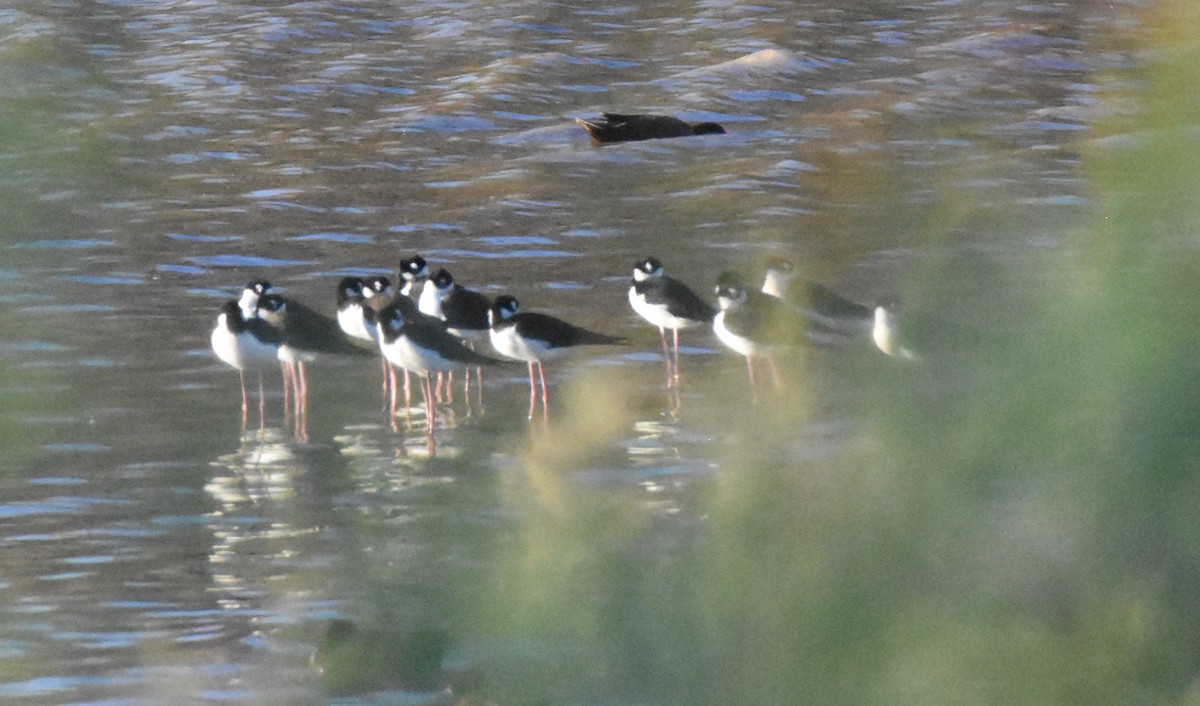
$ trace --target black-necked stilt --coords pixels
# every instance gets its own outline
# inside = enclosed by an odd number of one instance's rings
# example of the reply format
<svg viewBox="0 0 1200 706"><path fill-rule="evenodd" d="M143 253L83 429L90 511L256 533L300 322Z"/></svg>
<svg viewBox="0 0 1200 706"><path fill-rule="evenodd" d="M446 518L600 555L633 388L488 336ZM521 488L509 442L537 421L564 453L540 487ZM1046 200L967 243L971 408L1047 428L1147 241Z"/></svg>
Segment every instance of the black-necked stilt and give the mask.
<svg viewBox="0 0 1200 706"><path fill-rule="evenodd" d="M297 428L301 430L305 429L307 402L307 381L304 363L315 359L321 354L354 355L370 355L370 350L354 345L340 328L337 321L295 301L273 293L269 293L259 297L257 310L259 318L265 321L281 333L282 341L277 357L284 363L285 386L289 384L293 386L295 407L298 421ZM306 436L302 430L300 436Z"/></svg>
<svg viewBox="0 0 1200 706"><path fill-rule="evenodd" d="M248 412L248 399L244 377L245 370L252 369L258 371L259 391L260 421L265 415L261 369L265 366L275 363L282 340L282 333L257 318L243 318L240 301L230 300L223 306L211 335L211 345L218 358L238 371L241 389L243 429L246 425Z"/></svg>
<svg viewBox="0 0 1200 706"><path fill-rule="evenodd" d="M260 299L273 289L271 283L264 279L259 278L250 281L245 285L238 301L243 318L247 321L259 319L258 306ZM280 358L279 362L283 379L284 404L285 414L291 407L291 395L294 387L290 384L292 365Z"/></svg>
<svg viewBox="0 0 1200 706"><path fill-rule="evenodd" d="M668 387L677 386L680 380L678 364L678 338L680 329L710 324L716 313L716 309L702 299L691 289L680 281L665 275L662 263L655 258L646 258L636 264L633 270L633 280L628 292L629 302L636 313L660 330L667 370ZM666 328L673 331L673 356L668 346Z"/></svg>
<svg viewBox="0 0 1200 706"><path fill-rule="evenodd" d="M534 368L535 364L541 381L543 412L547 415L547 390L542 362L559 356L574 346L592 344L616 344L624 342L623 338L590 331L545 314L519 311L519 303L513 296L503 295L496 298L489 312L489 338L496 351L509 358L528 363L531 395L530 400L530 418L532 418L535 404Z"/></svg>
<svg viewBox="0 0 1200 706"><path fill-rule="evenodd" d="M428 284L429 270L427 261L418 253L409 258L402 259L399 266L398 275L402 283L399 294L410 299L419 306L420 301L428 299L426 308L433 308L434 292ZM408 370L404 370L404 382L406 402L406 407L411 406L411 389L410 374Z"/></svg>
<svg viewBox="0 0 1200 706"><path fill-rule="evenodd" d="M374 276L363 279L355 277L344 277L339 284L337 303L337 321L340 328L354 342L374 351L378 346L378 338L375 322L376 313L396 298L390 280L383 276Z"/></svg>
<svg viewBox="0 0 1200 706"><path fill-rule="evenodd" d="M920 360L920 356L904 345L901 341L899 327L895 314L883 305L875 307L872 330L872 339L878 349L888 355L897 359L916 362Z"/></svg>
<svg viewBox="0 0 1200 706"><path fill-rule="evenodd" d="M402 297L378 313L381 352L391 363L422 378L422 389L425 396L428 430L432 433L435 416L433 391L430 374L448 371L463 365L479 365L501 362L470 350L462 340L451 334L441 326L430 322L414 312Z"/></svg>
<svg viewBox="0 0 1200 706"><path fill-rule="evenodd" d="M728 347L746 358L751 390L755 393L754 360L758 356L767 360L776 387L781 386L774 354L779 349L803 344L806 339L804 323L795 311L780 300L746 288L736 274L727 272L722 274L715 288L719 310L713 321L713 328L718 338Z"/></svg>
<svg viewBox="0 0 1200 706"><path fill-rule="evenodd" d="M428 308L421 308L422 312L445 321L451 332L464 338L472 338L486 332L489 328L488 313L491 307L491 301L487 296L457 284L451 274L443 268L436 273L426 286L427 290L431 285L433 293ZM426 298L422 293L421 304L425 306Z"/></svg>
<svg viewBox="0 0 1200 706"><path fill-rule="evenodd" d="M339 326L355 343L372 351L379 351L378 329L375 322L377 312L395 299L390 280L383 276L373 276L368 278L348 277L341 279L338 287L337 304L337 318ZM383 393L385 404L394 399L395 372L381 354L380 359L383 371Z"/></svg>
<svg viewBox="0 0 1200 706"><path fill-rule="evenodd" d="M591 119L577 118L576 120L590 135L594 144L604 144L608 143L711 134L722 134L726 132L722 126L712 122L690 123L671 116L636 114L603 113L601 119Z"/></svg>
<svg viewBox="0 0 1200 706"><path fill-rule="evenodd" d="M440 319L445 322L450 332L470 342L482 336L489 329L488 318L491 301L487 296L456 283L452 275L443 267L427 283L421 297L420 306L423 313ZM464 393L470 406L470 369L466 373ZM482 368L477 366L476 370L479 394L482 395ZM425 293L432 293L428 298ZM451 372L450 385L453 381Z"/></svg>
<svg viewBox="0 0 1200 706"><path fill-rule="evenodd" d="M360 355L365 350L353 344L334 319L318 312L305 305L277 294L270 293L260 297L257 310L260 318L283 333L283 342L280 354L297 362L314 360L319 354Z"/></svg>
<svg viewBox="0 0 1200 706"><path fill-rule="evenodd" d="M337 309L337 322L342 331L360 345L372 347L377 346L377 342L375 338L367 328L364 316L363 304L366 298L363 279L358 277L343 277L338 284L336 305Z"/></svg>
<svg viewBox="0 0 1200 706"><path fill-rule="evenodd" d="M844 334L870 331L874 315L873 308L847 298L820 283L802 280L789 260L777 256L767 259L761 292L793 305L807 318L819 327Z"/></svg>

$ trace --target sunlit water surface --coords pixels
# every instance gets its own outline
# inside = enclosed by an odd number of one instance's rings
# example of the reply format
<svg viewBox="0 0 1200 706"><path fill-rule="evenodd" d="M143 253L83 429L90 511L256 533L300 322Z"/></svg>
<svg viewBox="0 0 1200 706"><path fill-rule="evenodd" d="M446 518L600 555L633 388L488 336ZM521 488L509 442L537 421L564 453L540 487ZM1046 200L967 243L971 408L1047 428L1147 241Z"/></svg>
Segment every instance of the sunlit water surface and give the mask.
<svg viewBox="0 0 1200 706"><path fill-rule="evenodd" d="M637 320L624 299L631 264L652 254L705 295L725 268L756 276L764 254L783 251L806 273L856 299L954 300L956 293L922 291L911 278L931 258L1020 263L1051 247L1089 205L1074 145L1097 115L1096 76L1132 62L1103 41L1122 29L1124 8L1088 3L807 3L379 2L242 3L129 1L20 3L0 13L9 94L57 106L61 168L8 173L4 185L42 203L48 226L11 244L0 288L13 327L0 352L17 373L5 384L24 401L19 422L35 452L5 472L0 507L0 700L70 703L325 702L328 698L306 663L328 617L447 623L459 640L451 658L462 664L538 654L538 645L475 638L462 601L491 579L546 491L544 477L650 516L638 540L647 567L704 534L703 494L719 474L738 470L729 446L756 433L742 362L705 331L684 333L684 393L673 401L664 387L657 333ZM379 367L367 359L313 365L309 442L299 443L283 413L278 375L268 375L267 419L241 432L236 375L213 358L207 342L217 307L252 277L266 277L291 295L331 313L334 282L346 274L387 273L414 251L488 294L512 292L528 307L630 339L626 346L597 348L548 367L553 389L549 425L528 421L525 370L520 365L487 373L484 412L447 404L436 432L437 458L429 459L419 414L393 430L381 412ZM840 361L893 366L862 340L805 355L781 402L804 408L785 448L797 463L836 458L857 420L862 388ZM654 111L725 124L729 135L594 148L571 119L606 110ZM575 380L615 395L569 392ZM604 423L577 409L595 398ZM616 685L602 700L637 699Z"/></svg>

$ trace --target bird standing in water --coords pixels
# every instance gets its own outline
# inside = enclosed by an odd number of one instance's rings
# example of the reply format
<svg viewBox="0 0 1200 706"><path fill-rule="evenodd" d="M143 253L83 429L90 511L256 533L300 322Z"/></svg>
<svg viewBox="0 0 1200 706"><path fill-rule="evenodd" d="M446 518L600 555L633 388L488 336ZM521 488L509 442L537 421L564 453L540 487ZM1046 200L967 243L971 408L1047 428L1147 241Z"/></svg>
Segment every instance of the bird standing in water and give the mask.
<svg viewBox="0 0 1200 706"><path fill-rule="evenodd" d="M424 292L432 291L432 296L427 300L423 291L420 304L422 313L442 320L450 332L466 341L468 346L473 348L474 341L488 332L488 313L491 303L487 296L458 284L447 270L441 269L426 283ZM467 396L468 411L470 411L470 368L467 367L463 393ZM482 366L476 366L477 390L482 408ZM448 396L453 394L449 387L453 382L453 372L449 372L450 381L447 387Z"/></svg>
<svg viewBox="0 0 1200 706"><path fill-rule="evenodd" d="M780 300L746 288L735 273L723 273L715 288L719 310L713 321L714 332L725 345L746 358L752 399L757 399L754 365L755 358L765 359L770 369L774 386L778 389L781 383L775 356L779 350L803 344L807 339L804 324L796 312Z"/></svg>
<svg viewBox="0 0 1200 706"><path fill-rule="evenodd" d="M679 329L710 324L717 311L682 282L665 275L662 263L653 256L638 262L633 269L633 278L628 294L630 305L641 317L659 329L666 363L668 388L676 387L680 384L679 361ZM672 329L673 347L668 347L666 329Z"/></svg>
<svg viewBox="0 0 1200 706"><path fill-rule="evenodd" d="M542 392L541 397L544 418L548 419L547 388L542 362L559 356L577 345L610 345L624 342L623 338L591 331L546 314L519 311L519 302L513 296L503 295L496 298L489 312L489 338L495 350L505 357L527 362L529 371L530 393L529 419L533 417L537 399L535 386L534 369L536 364Z"/></svg>
<svg viewBox="0 0 1200 706"><path fill-rule="evenodd" d="M341 329L337 321L295 301L273 293L267 293L258 298L257 317L276 329L283 339L277 356L284 364L284 384L292 386L297 436L301 441L307 440L307 379L305 364L324 354L370 356L371 351L354 344Z"/></svg>
<svg viewBox="0 0 1200 706"><path fill-rule="evenodd" d="M403 299L398 299L379 313L378 322L380 329L380 349L389 362L421 378L427 418L427 428L430 452L433 452L433 435L436 413L431 374L446 371L464 365L480 365L500 362L477 353L467 347L460 339L449 333L441 326L430 321L408 308Z"/></svg>
<svg viewBox="0 0 1200 706"><path fill-rule="evenodd" d="M248 397L245 382L245 369L253 369L258 373L260 426L265 424L265 402L262 375L262 368L276 362L283 335L264 322L255 318L244 319L240 301L230 300L222 308L210 337L213 350L220 360L238 370L241 392L242 428L244 432L248 422Z"/></svg>
<svg viewBox="0 0 1200 706"><path fill-rule="evenodd" d="M377 353L379 346L376 313L395 298L390 279L383 276L373 276L368 278L346 277L339 282L337 293L337 320L340 327L358 346ZM383 396L385 409L389 409L389 403L394 401L394 389L396 384L394 368L380 355L383 374Z"/></svg>

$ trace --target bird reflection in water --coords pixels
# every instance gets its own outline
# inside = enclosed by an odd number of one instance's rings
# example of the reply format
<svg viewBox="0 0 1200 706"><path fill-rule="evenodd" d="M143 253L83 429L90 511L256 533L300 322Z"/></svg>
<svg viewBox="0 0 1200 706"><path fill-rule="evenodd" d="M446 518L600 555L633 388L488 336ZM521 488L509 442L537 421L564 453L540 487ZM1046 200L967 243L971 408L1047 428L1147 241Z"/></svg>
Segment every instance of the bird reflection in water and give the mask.
<svg viewBox="0 0 1200 706"><path fill-rule="evenodd" d="M259 628L251 617L268 595L266 588L281 571L279 560L298 553L299 538L316 534L314 528L294 526L286 519L293 516L297 468L304 463L296 454L291 435L280 427L268 427L264 430L243 434L239 448L234 452L217 457L211 464L215 471L205 487L216 508L207 514L206 524L212 536L212 544L207 556L211 586L209 590L222 610L247 616L245 630L251 634Z"/></svg>
<svg viewBox="0 0 1200 706"><path fill-rule="evenodd" d="M392 432L390 428L376 424L358 424L348 425L332 439L341 455L349 461L351 474L369 486L377 486L381 479L393 478L385 484L397 488L410 485L415 477L430 481L426 462L434 458L451 459L458 457L462 451L452 435L449 440L444 439L433 448L430 444L430 438L422 424L417 423L406 430Z"/></svg>

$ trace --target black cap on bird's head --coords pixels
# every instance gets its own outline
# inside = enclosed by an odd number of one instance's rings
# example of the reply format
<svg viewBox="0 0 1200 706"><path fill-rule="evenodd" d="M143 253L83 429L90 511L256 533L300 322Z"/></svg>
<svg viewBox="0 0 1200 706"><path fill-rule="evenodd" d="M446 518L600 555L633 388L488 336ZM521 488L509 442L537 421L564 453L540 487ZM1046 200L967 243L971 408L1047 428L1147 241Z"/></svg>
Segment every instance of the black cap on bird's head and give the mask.
<svg viewBox="0 0 1200 706"><path fill-rule="evenodd" d="M267 294L259 298L256 309L260 312L266 312L268 315L281 314L286 311L286 303L282 296L275 294Z"/></svg>
<svg viewBox="0 0 1200 706"><path fill-rule="evenodd" d="M243 318L252 318L255 314L259 298L272 289L272 285L264 279L254 279L247 283L244 288L238 301L241 308Z"/></svg>
<svg viewBox="0 0 1200 706"><path fill-rule="evenodd" d="M374 322L380 329L384 342L391 343L399 337L401 331L409 321L408 317L400 302L404 298L400 298L375 313Z"/></svg>
<svg viewBox="0 0 1200 706"><path fill-rule="evenodd" d="M633 274L635 280L640 281L653 277L661 276L663 273L663 264L656 258L652 257L648 257L638 262L635 266Z"/></svg>
<svg viewBox="0 0 1200 706"><path fill-rule="evenodd" d="M454 283L453 277L446 269L442 268L433 276L431 280L437 289L442 290L450 288Z"/></svg>
<svg viewBox="0 0 1200 706"><path fill-rule="evenodd" d="M399 270L401 278L407 281L412 281L422 279L428 277L428 266L426 261L421 255L414 255L412 258L403 259L400 263Z"/></svg>
<svg viewBox="0 0 1200 706"><path fill-rule="evenodd" d="M380 312L379 319L382 324L394 330L398 330L406 323L407 319L406 313L400 305L393 303Z"/></svg>
<svg viewBox="0 0 1200 706"><path fill-rule="evenodd" d="M385 276L372 276L363 280L363 292L366 297L370 297L387 293L390 289L391 285L391 280Z"/></svg>
<svg viewBox="0 0 1200 706"><path fill-rule="evenodd" d="M343 277L339 282L337 292L337 301L339 305L349 302L359 302L362 300L364 291L364 281L358 277L348 276L350 277Z"/></svg>
<svg viewBox="0 0 1200 706"><path fill-rule="evenodd" d="M245 287L245 290L261 295L271 290L272 286L266 279L254 279L247 283Z"/></svg>
<svg viewBox="0 0 1200 706"><path fill-rule="evenodd" d="M716 283L715 290L721 308L727 308L730 303L743 301L747 296L741 275L733 271L728 270L721 273Z"/></svg>
<svg viewBox="0 0 1200 706"><path fill-rule="evenodd" d="M488 320L490 325L494 325L499 322L510 318L517 313L519 307L519 303L517 299L510 295L499 295L494 301L488 313Z"/></svg>

